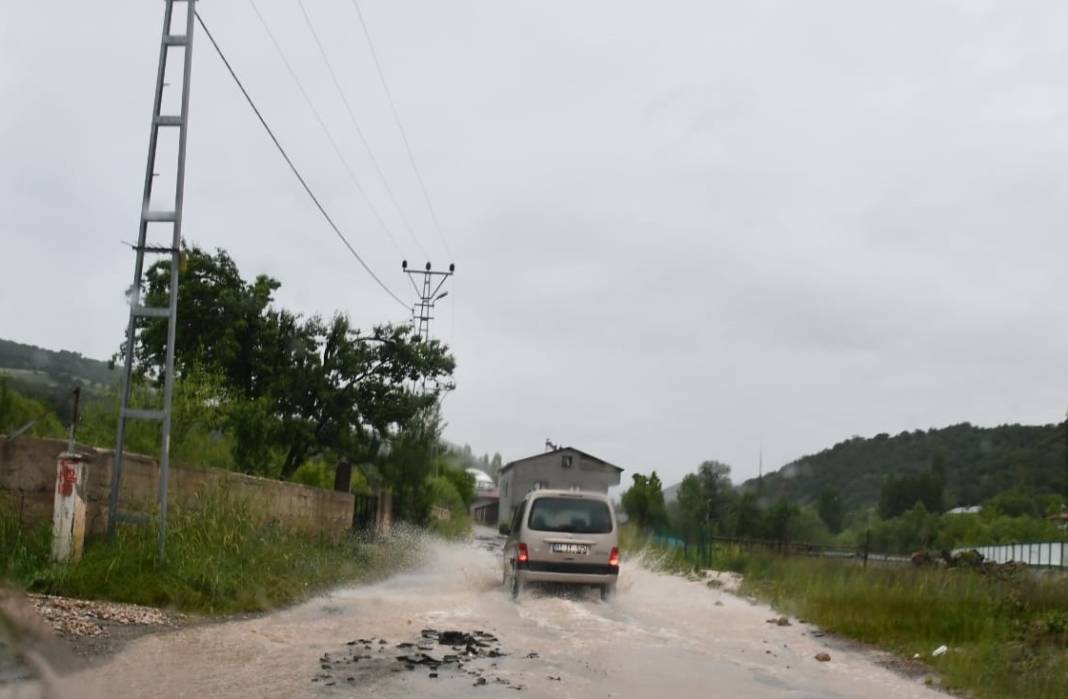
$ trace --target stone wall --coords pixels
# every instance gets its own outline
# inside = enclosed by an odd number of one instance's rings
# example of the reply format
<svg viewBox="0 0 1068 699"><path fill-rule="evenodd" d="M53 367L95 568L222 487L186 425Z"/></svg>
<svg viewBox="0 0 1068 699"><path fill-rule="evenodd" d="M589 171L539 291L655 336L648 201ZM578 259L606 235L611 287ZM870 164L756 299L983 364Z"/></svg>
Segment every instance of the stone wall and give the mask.
<svg viewBox="0 0 1068 699"><path fill-rule="evenodd" d="M351 531L354 506L354 495L215 469L171 465L168 482L169 498L172 503L181 502L207 487L218 486L248 500L253 507L283 524L306 531L331 536L339 536ZM52 439L20 438L9 440L0 435L0 493L12 501L22 524L51 524L57 456L66 449L66 441ZM159 469L156 460L142 455L126 454L119 508L127 512L147 512L152 510L157 496ZM89 472L87 486L87 517L89 530L96 534L106 530L113 452L79 445L76 450L87 457Z"/></svg>

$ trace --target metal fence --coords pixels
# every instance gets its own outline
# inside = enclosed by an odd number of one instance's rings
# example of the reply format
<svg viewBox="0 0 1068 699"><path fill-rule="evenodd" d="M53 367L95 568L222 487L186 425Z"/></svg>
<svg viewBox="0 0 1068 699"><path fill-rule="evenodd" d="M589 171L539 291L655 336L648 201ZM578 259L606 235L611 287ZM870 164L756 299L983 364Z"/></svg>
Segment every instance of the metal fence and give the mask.
<svg viewBox="0 0 1068 699"><path fill-rule="evenodd" d="M652 535L653 543L662 548L673 550L686 561L698 566L711 567L716 553L761 551L788 556L805 556L855 560L865 565L869 563L905 564L910 562L910 557L869 551L867 546L857 547L830 546L785 540L780 540L711 536L704 533L690 536L662 532Z"/></svg>
<svg viewBox="0 0 1068 699"><path fill-rule="evenodd" d="M782 555L819 557L857 560L866 565L873 563L897 565L911 563L914 557L897 554L889 554L870 551L868 547L829 546L790 541L709 536L705 533L687 535L671 532L658 532L652 536L652 542L659 547L671 550L688 562L698 566L711 567L717 553L762 551ZM955 555L975 549L987 561L1001 564L1014 562L1040 568L1068 570L1068 541L1045 541L956 548L951 552Z"/></svg>
<svg viewBox="0 0 1068 699"><path fill-rule="evenodd" d="M1068 542L1058 541L1048 541L969 547L954 549L953 554L974 550L981 554L985 560L997 563L1017 562L1030 566L1047 568L1068 569Z"/></svg>

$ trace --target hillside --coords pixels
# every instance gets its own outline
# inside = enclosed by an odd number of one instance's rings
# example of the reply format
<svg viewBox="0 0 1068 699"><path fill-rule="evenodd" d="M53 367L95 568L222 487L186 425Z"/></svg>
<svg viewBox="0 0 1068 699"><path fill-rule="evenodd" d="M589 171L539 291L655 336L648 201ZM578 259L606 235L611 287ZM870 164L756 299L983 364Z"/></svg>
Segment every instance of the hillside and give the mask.
<svg viewBox="0 0 1068 699"><path fill-rule="evenodd" d="M74 386L80 385L90 393L101 393L118 382L119 370L110 367L108 362L87 358L76 352L50 350L0 338L0 376L21 392L42 399L55 408L63 419L68 419L70 403L69 395Z"/></svg>
<svg viewBox="0 0 1068 699"><path fill-rule="evenodd" d="M854 437L813 455L805 456L764 477L759 485L756 478L745 482L741 488L755 490L772 499L783 496L800 503L814 503L824 489L833 487L840 493L848 510L878 505L881 484L890 475L916 474L938 466L945 470L945 507L979 503L1003 491L1017 486L1039 492L1064 493L1066 471L1065 434L1064 425L1023 426L1012 425L984 428L963 423L944 428L900 433L894 437L884 433L871 438Z"/></svg>

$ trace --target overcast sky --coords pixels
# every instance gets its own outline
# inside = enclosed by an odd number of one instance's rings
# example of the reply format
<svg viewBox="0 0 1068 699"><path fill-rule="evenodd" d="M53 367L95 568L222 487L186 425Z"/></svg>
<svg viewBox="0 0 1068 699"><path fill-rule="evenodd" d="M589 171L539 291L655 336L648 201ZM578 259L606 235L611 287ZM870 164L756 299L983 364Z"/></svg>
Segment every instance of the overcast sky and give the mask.
<svg viewBox="0 0 1068 699"><path fill-rule="evenodd" d="M540 451L546 438L594 453L633 472L656 469L671 483L709 457L732 464L736 480L756 474L759 446L770 469L849 437L951 424L1044 423L1062 419L1068 398L1068 237L1068 6L1062 1L645 2L364 0L361 5L447 242L436 233L376 75L351 0L303 0L418 245L406 230L349 121L295 0L255 0L389 231L377 223L281 62L247 0L202 0L199 9L291 155L367 262L406 300L412 294L399 260L458 265L433 330L456 351L458 389L445 400L448 439L515 459ZM121 340L134 255L120 243L136 237L163 2L123 0L109 3L7 3L0 28L0 337L106 359ZM406 312L369 279L326 227L261 129L201 33L195 41L184 234L189 242L228 249L248 278L264 272L282 280L279 303L306 313L347 312L359 326L404 319Z"/></svg>

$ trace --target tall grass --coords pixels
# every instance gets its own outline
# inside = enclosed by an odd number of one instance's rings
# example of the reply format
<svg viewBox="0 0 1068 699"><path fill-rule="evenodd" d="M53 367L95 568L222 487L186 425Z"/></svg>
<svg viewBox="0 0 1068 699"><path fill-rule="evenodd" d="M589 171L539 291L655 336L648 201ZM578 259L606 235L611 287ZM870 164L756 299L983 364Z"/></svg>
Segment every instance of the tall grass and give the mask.
<svg viewBox="0 0 1068 699"><path fill-rule="evenodd" d="M780 556L770 553L755 553L728 546L715 547L713 568L743 574L742 593L764 599L782 612L795 615L845 637L871 644L910 658L917 654L941 676L944 686L978 698L1059 699L1068 695L1068 577L1058 574L975 570L874 565L864 568L859 561ZM633 529L624 526L619 537L626 556L653 570L689 575L699 566L679 549L664 547ZM950 651L935 658L931 651L946 644Z"/></svg>
<svg viewBox="0 0 1068 699"><path fill-rule="evenodd" d="M938 671L947 687L967 691L979 697L1018 697L1032 699L1064 697L1068 683L1068 579L1024 571L1016 575L1002 576L963 569L861 566L855 562L742 554L725 552L716 566L744 574L743 592L761 597L780 610L800 616L838 634L888 649L910 658L916 653ZM944 644L951 648L947 654L934 658L932 650Z"/></svg>
<svg viewBox="0 0 1068 699"><path fill-rule="evenodd" d="M67 565L48 564L48 536L25 543L22 562L4 574L30 590L89 599L97 598L176 609L181 611L216 614L265 610L300 599L333 584L383 576L409 563L419 553L411 541L370 543L349 537L333 540L288 529L259 515L247 502L215 489L172 509L168 522L167 555L164 561L157 560L155 526L120 526L114 538L92 541L80 562ZM12 547L4 543L0 553L22 550L17 543Z"/></svg>
<svg viewBox="0 0 1068 699"><path fill-rule="evenodd" d="M51 533L49 526L21 527L13 505L6 497L0 496L0 580L11 580L24 584L33 578L35 573L48 565L50 555Z"/></svg>

